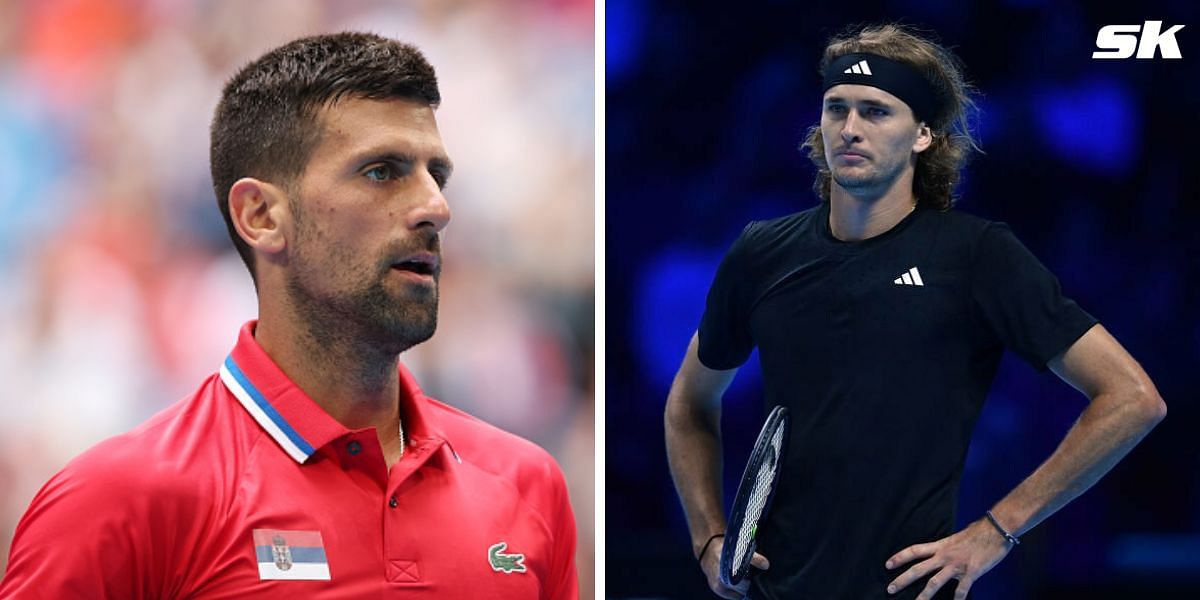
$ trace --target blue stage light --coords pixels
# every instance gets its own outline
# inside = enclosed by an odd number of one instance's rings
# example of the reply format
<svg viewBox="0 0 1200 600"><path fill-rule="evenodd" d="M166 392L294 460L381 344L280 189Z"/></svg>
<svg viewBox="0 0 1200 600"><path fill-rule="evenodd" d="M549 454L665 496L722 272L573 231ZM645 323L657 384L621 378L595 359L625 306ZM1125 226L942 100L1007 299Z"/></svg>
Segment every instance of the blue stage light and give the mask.
<svg viewBox="0 0 1200 600"><path fill-rule="evenodd" d="M609 84L621 79L636 62L640 55L643 26L645 20L644 5L634 0L609 0L605 6L605 68L606 78Z"/></svg>
<svg viewBox="0 0 1200 600"><path fill-rule="evenodd" d="M1047 146L1063 160L1087 171L1114 176L1124 176L1133 165L1140 149L1137 145L1141 127L1140 116L1142 109L1125 85L1112 79L1091 79L1069 86L1053 86L1034 91L1031 106L1038 130Z"/></svg>
<svg viewBox="0 0 1200 600"><path fill-rule="evenodd" d="M723 249L707 250L671 250L652 257L641 272L637 285L635 316L635 345L642 371L657 389L667 391L680 365L690 339L697 329L704 309L707 292L720 261ZM753 354L740 371L727 396L731 400L742 396L741 391L756 385L761 379L757 357Z"/></svg>

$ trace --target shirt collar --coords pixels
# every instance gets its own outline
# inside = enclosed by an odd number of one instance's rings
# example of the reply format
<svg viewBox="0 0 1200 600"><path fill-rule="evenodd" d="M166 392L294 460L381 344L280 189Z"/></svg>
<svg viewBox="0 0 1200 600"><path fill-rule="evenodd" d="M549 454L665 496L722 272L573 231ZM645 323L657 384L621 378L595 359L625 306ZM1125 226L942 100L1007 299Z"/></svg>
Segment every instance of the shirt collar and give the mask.
<svg viewBox="0 0 1200 600"><path fill-rule="evenodd" d="M256 340L253 333L258 321L252 319L241 328L236 345L220 368L220 376L225 385L260 426L293 459L302 464L320 448L351 432L327 413L283 373ZM427 442L440 443L447 440L427 407L428 401L411 373L400 363L399 368L400 398L406 436L412 446Z"/></svg>

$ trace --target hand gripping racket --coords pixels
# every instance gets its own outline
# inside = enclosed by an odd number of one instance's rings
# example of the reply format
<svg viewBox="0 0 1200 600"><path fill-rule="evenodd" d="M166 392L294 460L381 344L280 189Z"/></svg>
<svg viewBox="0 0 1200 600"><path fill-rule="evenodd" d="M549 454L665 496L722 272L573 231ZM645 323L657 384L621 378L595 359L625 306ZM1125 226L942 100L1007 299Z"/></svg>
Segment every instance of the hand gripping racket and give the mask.
<svg viewBox="0 0 1200 600"><path fill-rule="evenodd" d="M788 409L777 405L771 412L758 436L752 453L743 474L731 511L720 559L719 577L724 585L732 587L740 583L749 573L751 559L757 546L756 535L769 510L780 471L780 466L788 435Z"/></svg>

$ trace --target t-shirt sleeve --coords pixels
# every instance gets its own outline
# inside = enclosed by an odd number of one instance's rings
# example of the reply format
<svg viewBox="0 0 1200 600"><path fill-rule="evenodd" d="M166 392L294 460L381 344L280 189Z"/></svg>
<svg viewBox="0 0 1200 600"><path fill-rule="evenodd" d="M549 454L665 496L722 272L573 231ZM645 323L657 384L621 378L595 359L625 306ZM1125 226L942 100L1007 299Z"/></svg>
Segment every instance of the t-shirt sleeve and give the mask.
<svg viewBox="0 0 1200 600"><path fill-rule="evenodd" d="M1006 346L1038 370L1045 370L1049 361L1064 351L1097 323L1096 319L1063 294L1057 279L1013 234L1007 224L991 223L984 231L978 243L972 271L972 299L987 328Z"/></svg>
<svg viewBox="0 0 1200 600"><path fill-rule="evenodd" d="M170 565L188 564L196 529L204 525L211 503L200 502L196 489L205 483L177 475L171 465L151 463L111 438L73 460L38 492L15 530L6 574L0 582L0 596L3 600L33 598L129 600L188 596L183 579L184 569L172 569Z"/></svg>
<svg viewBox="0 0 1200 600"><path fill-rule="evenodd" d="M546 596L548 600L578 600L580 594L576 562L577 538L576 523L569 499L567 488L563 474L556 464L551 462L550 487L549 498L553 511L548 520L554 536L554 558L551 575Z"/></svg>
<svg viewBox="0 0 1200 600"><path fill-rule="evenodd" d="M51 597L67 599L82 598L145 598L146 582L142 563L150 557L149 549L137 534L145 529L124 512L118 498L130 492L113 488L105 489L74 477L69 469L53 477L35 497L16 529L11 549L7 571L0 585L0 598L15 599Z"/></svg>
<svg viewBox="0 0 1200 600"><path fill-rule="evenodd" d="M738 367L745 363L754 347L754 343L750 330L749 315L751 300L748 255L757 223L752 222L747 226L722 259L708 293L704 312L698 330L698 358L706 367L716 370L726 370Z"/></svg>

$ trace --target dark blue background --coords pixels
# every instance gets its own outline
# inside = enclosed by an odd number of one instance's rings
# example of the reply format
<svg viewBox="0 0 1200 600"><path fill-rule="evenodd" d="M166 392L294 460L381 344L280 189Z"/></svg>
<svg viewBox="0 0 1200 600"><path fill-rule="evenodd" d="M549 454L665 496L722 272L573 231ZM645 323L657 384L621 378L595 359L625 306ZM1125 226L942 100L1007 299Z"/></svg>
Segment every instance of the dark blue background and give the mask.
<svg viewBox="0 0 1200 600"><path fill-rule="evenodd" d="M608 0L606 7L606 311L607 333L606 584L609 597L709 598L691 554L683 516L668 475L663 444L662 411L667 390L703 308L704 296L721 255L747 222L811 208L813 166L797 148L807 127L818 121L820 93L816 65L826 39L848 24L898 19L933 31L962 58L981 93L978 129L984 149L966 171L957 208L1006 223L1059 278L1066 293L1095 315L1145 367L1169 406L1169 417L1099 484L1026 535L1023 544L973 587L973 598L1200 597L1200 468L1196 400L1200 395L1200 244L1193 233L1200 218L1200 98L1200 21L1191 3L1149 0L1121 8L1103 3L1005 2L939 3L921 1L813 3ZM974 435L961 489L959 523L975 519L1051 454L1087 400L1056 378L1007 354ZM724 399L727 503L761 420L757 357L752 357ZM1092 60L1100 26L1139 23L1152 19L1187 26L1176 35L1184 60Z"/></svg>

